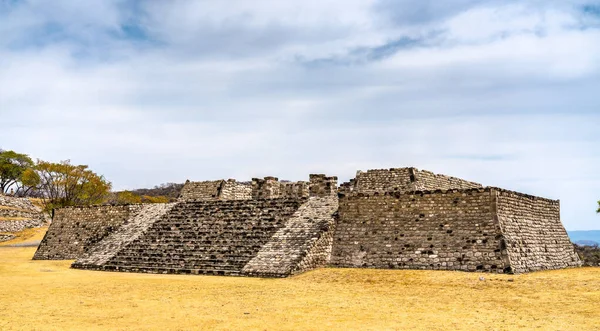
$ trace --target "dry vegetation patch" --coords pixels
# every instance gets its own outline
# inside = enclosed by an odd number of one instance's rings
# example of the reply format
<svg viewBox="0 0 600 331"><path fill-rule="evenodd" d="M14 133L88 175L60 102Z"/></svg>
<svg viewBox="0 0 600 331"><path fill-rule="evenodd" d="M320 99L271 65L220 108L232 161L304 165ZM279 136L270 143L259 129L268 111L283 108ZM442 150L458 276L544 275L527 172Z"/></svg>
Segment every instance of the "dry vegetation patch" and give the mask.
<svg viewBox="0 0 600 331"><path fill-rule="evenodd" d="M11 240L3 242L0 242L0 246L4 246L9 245L32 241L38 241L42 240L48 228L49 227L42 227L38 228L27 228L19 232L14 233L2 232L2 234L8 234L15 235L15 238ZM0 260L0 265L2 264L2 260ZM2 251L0 255L1 256Z"/></svg>
<svg viewBox="0 0 600 331"><path fill-rule="evenodd" d="M0 217L0 222L5 221L16 221L27 220L31 218L21 217Z"/></svg>
<svg viewBox="0 0 600 331"><path fill-rule="evenodd" d="M290 329L313 330L333 329L352 330L400 330L413 329L434 330L465 329L513 330L517 329L596 330L600 324L598 306L600 302L600 268L585 268L533 273L519 276L437 271L411 271L325 268L287 279L267 279L207 276L157 275L100 272L69 269L70 261L30 261L36 248L0 248L0 329L129 329L183 330L192 329L241 330L283 330Z"/></svg>
<svg viewBox="0 0 600 331"><path fill-rule="evenodd" d="M0 206L0 209L5 210L14 210L24 212L31 212L31 210L28 210L20 208L14 207L4 206Z"/></svg>

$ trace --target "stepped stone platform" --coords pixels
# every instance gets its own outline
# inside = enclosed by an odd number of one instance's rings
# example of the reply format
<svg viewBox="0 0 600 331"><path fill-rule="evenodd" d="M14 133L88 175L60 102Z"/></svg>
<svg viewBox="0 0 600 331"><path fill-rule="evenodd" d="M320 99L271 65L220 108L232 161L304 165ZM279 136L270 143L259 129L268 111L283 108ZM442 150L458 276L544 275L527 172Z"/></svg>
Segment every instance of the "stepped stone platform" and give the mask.
<svg viewBox="0 0 600 331"><path fill-rule="evenodd" d="M74 268L97 269L113 271L128 271L162 273L214 274L223 275L239 275L244 267L271 238L276 231L285 226L286 222L297 210L304 201L300 200L274 199L273 200L225 201L191 201L178 203L167 213L161 217L157 217L142 235L128 243L104 263L86 264L91 258L79 260L72 264Z"/></svg>
<svg viewBox="0 0 600 331"><path fill-rule="evenodd" d="M226 181L188 182L178 202L169 204L64 208L56 211L55 220L35 255L35 259L77 259L71 267L80 269L113 271L271 277L286 277L323 266L365 268L457 270L502 273L518 273L581 266L580 261L561 222L559 201L537 197L412 168L393 168L358 172L356 178L337 187L337 178L311 174L308 182L285 182L271 176L249 182Z"/></svg>

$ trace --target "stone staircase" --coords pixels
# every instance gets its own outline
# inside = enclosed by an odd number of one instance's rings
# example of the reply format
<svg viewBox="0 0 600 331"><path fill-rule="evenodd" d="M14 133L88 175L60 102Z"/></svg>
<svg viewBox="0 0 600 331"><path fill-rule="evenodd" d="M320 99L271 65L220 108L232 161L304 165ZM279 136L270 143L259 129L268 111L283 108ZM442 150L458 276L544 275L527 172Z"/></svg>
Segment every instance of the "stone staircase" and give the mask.
<svg viewBox="0 0 600 331"><path fill-rule="evenodd" d="M148 204L143 206L139 213L132 218L128 220L114 232L110 234L94 246L73 264L73 267L83 269L94 269L98 266L105 264L127 245L141 236L149 229L151 225L170 211L174 207L175 203L169 203L165 204Z"/></svg>
<svg viewBox="0 0 600 331"><path fill-rule="evenodd" d="M253 258L278 230L285 226L287 221L307 199L260 199L256 200L205 201L189 201L177 203L166 212L152 222L145 221L140 218L130 223L139 222L150 226L144 231L134 231L130 229L123 229L122 235L109 236L106 240L114 243L100 243L98 247L93 248L94 256L89 256L75 262L72 267L91 269L159 273L181 273L231 275L240 275L244 266ZM127 242L118 238L126 238L127 233L139 233L138 237Z"/></svg>
<svg viewBox="0 0 600 331"><path fill-rule="evenodd" d="M251 276L284 277L294 274L326 265L329 261L333 239L334 215L338 208L338 197L312 197L302 205L286 223L286 225L277 231L268 243L263 246L255 257L246 264L243 269L244 274Z"/></svg>

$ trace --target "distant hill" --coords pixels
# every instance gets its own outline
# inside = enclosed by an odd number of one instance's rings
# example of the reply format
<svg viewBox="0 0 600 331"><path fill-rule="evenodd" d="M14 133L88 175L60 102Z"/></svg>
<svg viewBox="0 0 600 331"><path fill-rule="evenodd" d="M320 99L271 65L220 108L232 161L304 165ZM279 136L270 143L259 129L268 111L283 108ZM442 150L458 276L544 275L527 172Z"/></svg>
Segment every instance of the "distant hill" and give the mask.
<svg viewBox="0 0 600 331"><path fill-rule="evenodd" d="M151 189L138 189L130 191L141 196L150 196L154 197L163 196L168 197L172 199L177 199L184 184L174 183L167 183L156 186Z"/></svg>
<svg viewBox="0 0 600 331"><path fill-rule="evenodd" d="M157 203L172 202L176 201L184 184L174 183L165 183L151 188L137 189L133 190L112 192L107 199L106 203L111 204L144 203Z"/></svg>
<svg viewBox="0 0 600 331"><path fill-rule="evenodd" d="M586 245L590 246L595 244L600 245L600 230L591 230L587 231L567 231L570 238L572 242L581 245Z"/></svg>

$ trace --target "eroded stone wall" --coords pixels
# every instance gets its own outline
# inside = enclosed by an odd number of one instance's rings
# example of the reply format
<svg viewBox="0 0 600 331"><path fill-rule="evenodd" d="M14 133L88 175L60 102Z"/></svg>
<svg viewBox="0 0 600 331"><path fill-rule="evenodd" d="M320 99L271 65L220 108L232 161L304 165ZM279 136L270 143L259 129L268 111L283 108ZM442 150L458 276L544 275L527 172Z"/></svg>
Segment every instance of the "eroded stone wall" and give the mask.
<svg viewBox="0 0 600 331"><path fill-rule="evenodd" d="M459 190L414 192L404 194L399 192L349 195L340 198L339 219L335 230L331 265L342 267L393 268L396 269L427 269L504 272L508 264L502 241L501 229L496 221L491 206L492 198L490 189Z"/></svg>
<svg viewBox="0 0 600 331"><path fill-rule="evenodd" d="M518 273L549 269L553 269L580 266L581 262L560 220L560 206L559 201L542 198L500 189L492 189L498 218L506 243L509 258L514 272Z"/></svg>
<svg viewBox="0 0 600 331"><path fill-rule="evenodd" d="M55 209L53 221L34 256L33 260L62 260L75 259L81 256L91 247L97 243L107 235L118 228L141 210L142 205L128 205L112 206L107 206L72 207Z"/></svg>

